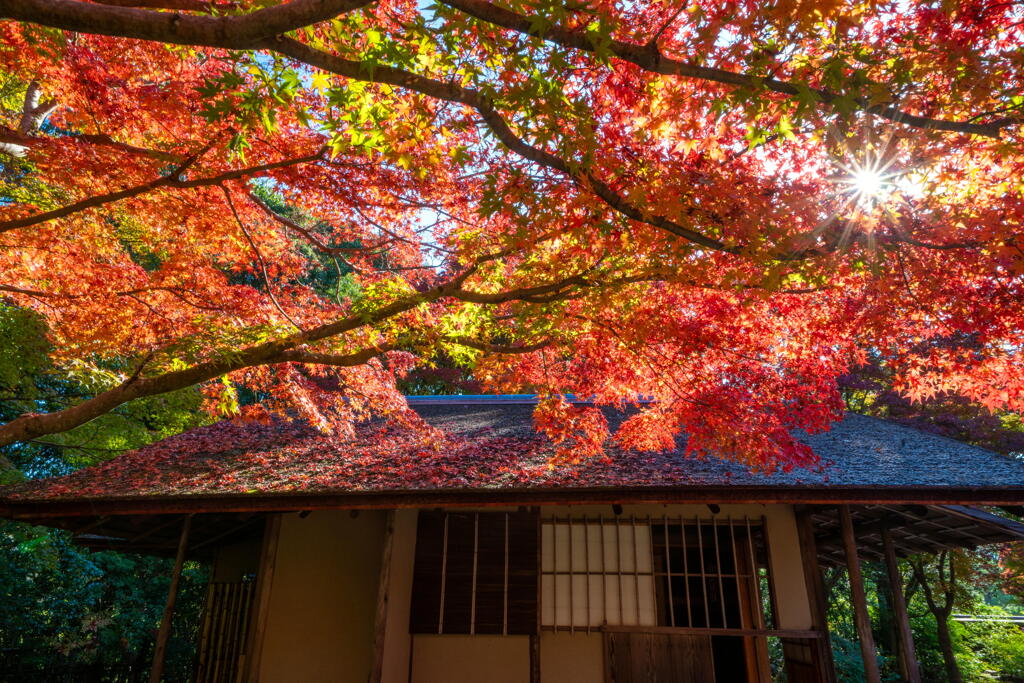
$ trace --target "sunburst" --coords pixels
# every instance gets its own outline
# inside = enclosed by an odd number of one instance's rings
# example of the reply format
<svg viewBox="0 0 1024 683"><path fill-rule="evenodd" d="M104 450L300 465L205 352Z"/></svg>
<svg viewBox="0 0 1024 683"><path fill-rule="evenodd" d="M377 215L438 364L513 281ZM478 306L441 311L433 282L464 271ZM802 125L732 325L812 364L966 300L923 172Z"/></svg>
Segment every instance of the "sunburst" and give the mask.
<svg viewBox="0 0 1024 683"><path fill-rule="evenodd" d="M865 124L865 129L855 149L848 149L849 157L832 159L835 174L828 178L835 188L830 197L832 208L828 216L821 220L812 233L816 237L838 224L841 229L839 244L847 243L855 233L860 233L870 241L879 223L899 221L901 213L914 210L914 201L924 195L925 171L917 164L908 164L897 151L891 130L883 139L874 138L871 129Z"/></svg>
<svg viewBox="0 0 1024 683"><path fill-rule="evenodd" d="M877 156L868 154L863 160L849 164L837 163L841 173L835 180L839 187L839 191L847 200L847 205L854 205L866 211L885 204L891 200L899 188L900 180L907 172L892 170L896 162L896 156L891 156L887 159L880 154Z"/></svg>

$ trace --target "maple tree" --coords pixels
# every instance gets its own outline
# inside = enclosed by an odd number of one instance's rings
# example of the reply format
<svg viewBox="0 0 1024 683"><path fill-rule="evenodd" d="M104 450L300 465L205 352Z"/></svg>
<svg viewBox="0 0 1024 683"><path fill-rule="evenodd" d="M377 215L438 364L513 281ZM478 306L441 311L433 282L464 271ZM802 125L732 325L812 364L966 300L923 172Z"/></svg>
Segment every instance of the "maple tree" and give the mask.
<svg viewBox="0 0 1024 683"><path fill-rule="evenodd" d="M991 410L958 394L941 392L921 400L912 400L895 389L894 384L897 378L892 368L882 362L878 354L869 354L869 360L838 380L848 410L881 418L923 431L964 442L1011 457L1024 453L1024 430L1019 413ZM928 351L927 347L916 352Z"/></svg>
<svg viewBox="0 0 1024 683"><path fill-rule="evenodd" d="M72 406L15 417L0 428L0 446L72 429L135 399L202 384L211 410L258 419L268 411L299 413L321 428L351 433L352 424L369 413L404 415L396 378L441 356L469 366L488 390L538 392L537 425L579 456L600 451L610 432L599 409L565 401L567 393L640 409L613 434L624 447L663 449L684 429L689 449L768 467L815 461L790 430L824 428L843 412L837 377L872 353L884 357L899 391L915 400L948 392L1005 412L1024 407L1021 359L1024 189L1021 148L1024 6L985 0L948 4L925 2L590 2L447 0L431 5L395 0L99 0L0 0L0 156L0 294L44 317L58 366L75 368L128 358L124 371ZM257 393L260 402L238 408L238 388Z"/></svg>

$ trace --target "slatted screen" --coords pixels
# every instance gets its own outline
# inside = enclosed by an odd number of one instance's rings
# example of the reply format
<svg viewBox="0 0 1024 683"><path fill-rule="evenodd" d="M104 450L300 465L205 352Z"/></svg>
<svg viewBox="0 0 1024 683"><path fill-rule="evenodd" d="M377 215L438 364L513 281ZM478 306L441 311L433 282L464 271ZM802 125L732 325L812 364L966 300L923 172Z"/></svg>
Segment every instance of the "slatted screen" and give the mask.
<svg viewBox="0 0 1024 683"><path fill-rule="evenodd" d="M235 582L210 582L204 610L197 655L196 683L233 683L238 677L248 631L250 610L254 594L255 582L250 580Z"/></svg>
<svg viewBox="0 0 1024 683"><path fill-rule="evenodd" d="M525 512L464 512L420 511L418 522L410 627L411 633L460 634L534 634L537 628L538 558L538 519L536 514Z"/></svg>

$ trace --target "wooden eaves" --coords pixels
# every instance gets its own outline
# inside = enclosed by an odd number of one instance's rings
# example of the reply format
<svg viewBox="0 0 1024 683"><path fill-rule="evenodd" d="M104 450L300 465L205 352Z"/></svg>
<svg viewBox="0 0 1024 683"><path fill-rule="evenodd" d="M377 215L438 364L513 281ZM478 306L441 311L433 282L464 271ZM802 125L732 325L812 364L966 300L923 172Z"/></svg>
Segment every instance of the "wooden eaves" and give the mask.
<svg viewBox="0 0 1024 683"><path fill-rule="evenodd" d="M854 505L915 504L930 505L1019 505L1024 503L1024 487L871 487L831 486L827 487L702 485L693 487L525 488L505 489L480 488L323 493L234 494L57 499L0 499L0 517L30 521L58 517L158 514L276 512L333 509L384 509L441 506L505 506L512 505L645 503L650 504L718 503L739 504L795 504L824 505L844 503Z"/></svg>
<svg viewBox="0 0 1024 683"><path fill-rule="evenodd" d="M883 561L885 557L885 541L887 535L895 555L904 557L920 553L931 553L954 548L972 548L995 543L1024 540L1024 523L978 509L956 505L876 504L851 507L851 516L861 559L871 561ZM820 506L810 509L819 560L823 565L844 566L847 562L842 536L842 526L836 506Z"/></svg>
<svg viewBox="0 0 1024 683"><path fill-rule="evenodd" d="M883 559L882 530L889 530L896 552L902 556L954 547L969 547L1024 539L1024 524L971 507L944 504L946 490L937 503L935 493L916 490L920 502L908 500L907 491L882 491L891 497L880 500L876 489L869 499L855 497L865 493L843 489L835 491L776 489L772 497L765 491L713 487L690 490L561 490L390 492L333 495L289 495L185 497L140 500L6 501L0 508L0 516L69 530L75 542L97 550L119 550L158 555L173 555L182 518L186 515L195 515L188 556L197 558L212 554L219 546L261 537L266 519L274 513L326 510L394 509L400 507L514 506L542 504L574 504L797 503L797 509L811 516L817 546L816 554L823 565L845 564L838 518L839 505L850 504L861 557L866 561ZM1000 505L1005 500L1020 501L1016 495L1001 498L986 491L984 500ZM848 495L849 504L838 495Z"/></svg>

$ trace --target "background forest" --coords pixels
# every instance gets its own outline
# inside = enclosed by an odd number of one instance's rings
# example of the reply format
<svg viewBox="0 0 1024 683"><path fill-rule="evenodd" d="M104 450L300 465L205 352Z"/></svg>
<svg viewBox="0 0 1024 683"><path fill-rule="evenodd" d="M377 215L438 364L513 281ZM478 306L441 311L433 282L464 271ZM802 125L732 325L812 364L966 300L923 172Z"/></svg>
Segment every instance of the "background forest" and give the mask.
<svg viewBox="0 0 1024 683"><path fill-rule="evenodd" d="M0 681L132 680L131 675L144 673L166 596L171 560L110 552L94 552L72 545L66 532L4 521L0 523ZM1024 615L1024 586L1020 581L1019 552L993 547L939 558L923 557L901 562L916 645L924 681L1024 680L1024 627L998 618ZM63 473L209 421L208 414L198 409L203 398L195 388L128 404L101 419L67 433L6 448L3 452L20 470L7 478L48 476ZM939 397L924 404L911 404L892 391L885 368L876 363L865 366L842 382L849 407L1010 454L1024 451L1024 434L1018 424L960 399ZM43 326L34 314L8 306L0 306L0 420L7 420L28 401L60 405L102 378L57 371L48 361ZM197 563L186 564L168 661L167 681L187 681L192 669L193 648L206 580L206 568ZM825 573L834 656L841 681L863 680L863 668L852 617L846 572L829 568ZM865 563L867 589L883 671L888 680L900 680L894 627L888 616L886 571L880 564ZM411 373L404 388L408 393L462 393L479 390L469 371L450 363ZM945 624L957 672L943 651L940 624ZM994 620L958 621L953 615L970 615ZM947 580L950 561L956 569L955 586ZM944 560L945 577L939 577L939 559Z"/></svg>

